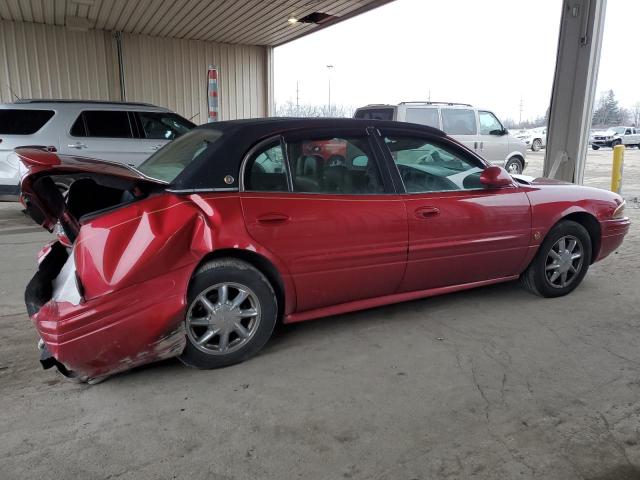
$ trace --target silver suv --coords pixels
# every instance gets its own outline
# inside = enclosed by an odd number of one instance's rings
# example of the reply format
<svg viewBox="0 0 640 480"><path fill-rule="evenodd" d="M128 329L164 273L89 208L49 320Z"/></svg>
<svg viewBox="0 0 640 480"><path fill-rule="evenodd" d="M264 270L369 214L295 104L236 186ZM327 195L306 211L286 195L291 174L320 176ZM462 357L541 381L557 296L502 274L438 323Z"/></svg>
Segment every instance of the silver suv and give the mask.
<svg viewBox="0 0 640 480"><path fill-rule="evenodd" d="M357 109L354 118L389 120L394 120L421 124L433 127L443 131L477 153L490 162L504 167L511 173L520 174L526 166L525 158L526 146L524 142L510 135L496 116L489 110L476 108L470 105L458 103L422 101L418 102L403 102L397 105L370 105Z"/></svg>
<svg viewBox="0 0 640 480"><path fill-rule="evenodd" d="M14 148L21 146L36 145L55 148L60 153L113 161L136 166L165 144L195 127L193 123L167 109L144 103L131 103L65 100L21 100L14 103L0 105L0 198L15 199L19 192L19 166L16 156L11 154Z"/></svg>

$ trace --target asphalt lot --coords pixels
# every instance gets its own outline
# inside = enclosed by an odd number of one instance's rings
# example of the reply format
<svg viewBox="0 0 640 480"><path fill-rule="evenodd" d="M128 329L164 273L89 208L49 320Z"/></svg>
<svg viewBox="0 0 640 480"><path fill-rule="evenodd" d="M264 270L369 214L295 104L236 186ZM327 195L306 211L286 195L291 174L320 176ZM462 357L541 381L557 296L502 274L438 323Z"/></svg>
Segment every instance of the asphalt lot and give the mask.
<svg viewBox="0 0 640 480"><path fill-rule="evenodd" d="M608 259L593 266L580 288L568 297L546 300L532 296L512 283L293 325L280 331L262 354L247 363L216 371L194 371L173 360L124 373L95 386L73 384L54 372L41 370L37 361L36 336L23 308L23 290L34 269L36 252L50 236L21 214L16 203L0 205L0 460L2 479L60 478L123 479L499 479L640 479L640 309L639 210L631 203L628 212L635 224L623 247ZM590 153L586 183L607 187L611 150ZM640 195L640 151L629 150L625 171L625 197ZM528 175L542 168L542 154L531 154Z"/></svg>

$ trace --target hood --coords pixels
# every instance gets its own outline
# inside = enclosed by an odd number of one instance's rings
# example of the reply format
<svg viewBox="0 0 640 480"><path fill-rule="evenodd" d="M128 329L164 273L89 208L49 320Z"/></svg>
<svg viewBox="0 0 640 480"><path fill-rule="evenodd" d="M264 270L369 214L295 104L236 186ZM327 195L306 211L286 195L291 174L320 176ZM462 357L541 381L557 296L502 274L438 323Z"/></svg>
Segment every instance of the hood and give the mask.
<svg viewBox="0 0 640 480"><path fill-rule="evenodd" d="M52 231L56 224L60 223L67 237L73 242L79 230L78 212L87 213L87 209L78 204L75 208L70 208L71 192L72 186L66 199L52 178L58 176L88 178L96 187L93 192L87 192L86 183L84 187L86 203L106 208L105 201L100 201L102 193L98 188L99 184L108 185L110 195L132 191L131 197L135 199L135 192L147 191L154 187L167 186L166 182L147 177L133 168L119 163L74 156L60 155L46 147L22 147L14 150L22 166L20 169L21 179L20 183L21 199L29 215L47 230ZM119 201L109 200L113 205L124 202L121 195ZM83 199L79 199L74 203L81 204ZM93 193L93 198L89 198Z"/></svg>
<svg viewBox="0 0 640 480"><path fill-rule="evenodd" d="M602 136L611 136L615 135L615 132L612 130L597 130L599 131L595 131L590 135L595 136L595 135Z"/></svg>
<svg viewBox="0 0 640 480"><path fill-rule="evenodd" d="M529 185L534 185L538 186L543 185L576 185L574 183L559 180L542 177L535 178L535 177L519 174L511 174L511 176L521 183Z"/></svg>

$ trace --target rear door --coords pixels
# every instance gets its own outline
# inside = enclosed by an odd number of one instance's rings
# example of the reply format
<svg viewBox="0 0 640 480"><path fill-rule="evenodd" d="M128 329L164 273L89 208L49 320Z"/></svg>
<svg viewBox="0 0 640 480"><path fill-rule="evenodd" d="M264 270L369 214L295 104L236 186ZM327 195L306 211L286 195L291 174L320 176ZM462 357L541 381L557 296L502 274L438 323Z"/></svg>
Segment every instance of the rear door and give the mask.
<svg viewBox="0 0 640 480"><path fill-rule="evenodd" d="M488 111L478 111L479 127L479 151L477 151L482 157L491 162L496 164L503 165L510 151L509 144L509 136L503 126L494 114Z"/></svg>
<svg viewBox="0 0 640 480"><path fill-rule="evenodd" d="M509 187L498 189L484 188L478 179L485 165L460 147L443 139L392 129L382 129L382 141L392 166L397 167L405 193L402 197L406 206L409 229L409 246L407 270L399 291L423 290L510 277L518 274L528 248L531 230L531 210L528 197L515 183Z"/></svg>
<svg viewBox="0 0 640 480"><path fill-rule="evenodd" d="M298 312L394 293L399 285L405 269L407 241L407 225L403 201L393 191L388 174L380 165L369 135L363 130L335 130L328 131L310 131L267 141L258 147L246 160L241 198L247 228L252 237L286 264L296 286ZM344 162L329 162L322 156L313 155L313 144L342 143L345 154Z"/></svg>
<svg viewBox="0 0 640 480"><path fill-rule="evenodd" d="M475 110L468 108L445 108L441 108L442 126L442 130L469 148L479 153L479 147L478 128L476 114Z"/></svg>
<svg viewBox="0 0 640 480"><path fill-rule="evenodd" d="M118 162L132 166L136 166L143 162L152 152L140 152L140 142L135 125L134 113L123 110L84 110L78 116L68 132L62 134L60 144L62 153Z"/></svg>

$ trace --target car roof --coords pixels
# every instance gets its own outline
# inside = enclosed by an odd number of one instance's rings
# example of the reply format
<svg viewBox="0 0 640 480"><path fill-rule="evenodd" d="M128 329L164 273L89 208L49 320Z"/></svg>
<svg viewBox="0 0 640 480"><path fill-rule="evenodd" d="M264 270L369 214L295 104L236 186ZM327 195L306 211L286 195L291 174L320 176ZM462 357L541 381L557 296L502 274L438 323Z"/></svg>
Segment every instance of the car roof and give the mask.
<svg viewBox="0 0 640 480"><path fill-rule="evenodd" d="M46 108L59 110L63 109L70 110L76 110L90 108L109 110L128 110L159 111L166 112L170 111L169 109L142 102L129 102L113 101L91 100L48 99L19 99L12 103L0 103L0 109L46 109Z"/></svg>
<svg viewBox="0 0 640 480"><path fill-rule="evenodd" d="M347 131L353 129L364 131L368 127L387 129L400 129L438 137L446 137L445 133L437 129L419 124L391 121L345 118L305 118L271 117L213 122L198 126L193 130L210 129L222 132L223 140L213 143L209 154L190 164L172 183L172 188L179 190L206 189L237 190L239 182L237 178L244 155L259 142L281 135L295 134L310 129L316 130L320 135L331 134L333 129L343 129ZM223 179L230 177L234 178L231 183L226 183Z"/></svg>

